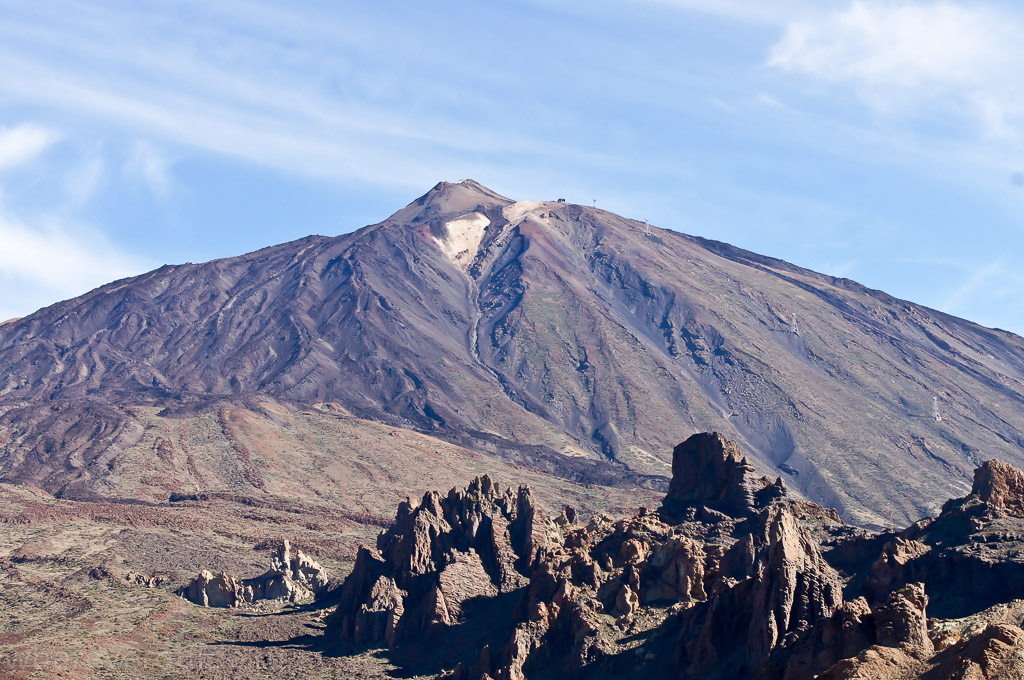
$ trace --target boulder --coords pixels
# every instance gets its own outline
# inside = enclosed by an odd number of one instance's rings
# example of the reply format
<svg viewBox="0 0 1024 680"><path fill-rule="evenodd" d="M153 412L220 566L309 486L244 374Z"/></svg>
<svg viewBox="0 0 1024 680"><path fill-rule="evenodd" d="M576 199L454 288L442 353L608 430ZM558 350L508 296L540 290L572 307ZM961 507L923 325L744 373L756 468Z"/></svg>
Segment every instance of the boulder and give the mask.
<svg viewBox="0 0 1024 680"><path fill-rule="evenodd" d="M876 613L877 625L876 637L877 643L882 646L898 648L915 658L924 658L930 656L934 650L933 645L928 634L926 610L928 598L924 590L924 584L914 583L894 591Z"/></svg>
<svg viewBox="0 0 1024 680"><path fill-rule="evenodd" d="M252 601L252 589L247 590L238 580L223 572L215 576L210 570L202 570L197 577L176 592L180 596L196 604L206 607L236 607L242 604Z"/></svg>

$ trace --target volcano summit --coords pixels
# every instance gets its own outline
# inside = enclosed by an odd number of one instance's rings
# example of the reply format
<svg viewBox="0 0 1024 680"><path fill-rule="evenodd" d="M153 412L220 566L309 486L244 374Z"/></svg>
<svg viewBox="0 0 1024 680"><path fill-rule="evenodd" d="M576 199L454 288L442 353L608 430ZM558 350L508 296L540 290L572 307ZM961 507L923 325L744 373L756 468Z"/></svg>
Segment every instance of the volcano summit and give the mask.
<svg viewBox="0 0 1024 680"><path fill-rule="evenodd" d="M468 180L439 185L381 223L336 237L313 236L230 259L171 266L109 285L0 326L0 481L31 484L63 498L165 500L170 492L274 493L266 452L232 445L230 470L193 460L179 438L156 435L169 421L237 408L264 419L305 411L313 421L345 414L437 437L528 468L578 482L665 490L671 471L666 452L694 432L715 430L740 443L760 473L783 477L789 489L865 526L904 523L938 511L937 500L967 492L973 469L990 455L1024 466L1024 340L866 288L714 241L659 229L599 209L556 201L514 201ZM130 483L128 469L146 465L156 484Z"/></svg>

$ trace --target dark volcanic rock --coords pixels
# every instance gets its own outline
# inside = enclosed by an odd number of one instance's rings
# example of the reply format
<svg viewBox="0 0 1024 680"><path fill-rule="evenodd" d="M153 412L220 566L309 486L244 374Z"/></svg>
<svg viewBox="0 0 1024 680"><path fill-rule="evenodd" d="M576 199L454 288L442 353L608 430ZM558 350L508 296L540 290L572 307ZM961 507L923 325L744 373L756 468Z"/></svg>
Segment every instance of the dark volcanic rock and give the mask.
<svg viewBox="0 0 1024 680"><path fill-rule="evenodd" d="M486 476L474 480L465 490L452 489L447 496L428 492L418 504L407 501L400 505L394 524L378 537L377 550L360 549L354 569L341 588L339 606L327 624L342 641L355 645L378 644L394 647L402 642L419 640L434 629L454 626L464 621L468 613L466 607L475 600L493 597L525 586L543 553L559 535L551 521L537 508L529 488L501 488Z"/></svg>
<svg viewBox="0 0 1024 680"><path fill-rule="evenodd" d="M712 433L697 435L675 449L676 474L664 505L679 512L641 512L619 521L600 515L585 525L570 522L570 512L548 524L524 488L516 496L485 479L445 497L429 493L419 505L402 504L395 525L378 539L379 554L364 550L342 589L341 603L328 624L327 636L335 640L386 645L408 672L461 680L658 677L685 680L807 680L811 678L930 680L1017 678L1024 667L1024 631L1006 621L1008 610L1024 615L1005 595L1010 587L978 572L984 562L974 551L976 532L1024 524L1024 519L1012 514L1020 472L991 464L980 470L974 495L948 505L940 518L915 524L901 533L876 536L838 526L835 514L778 493L761 502L758 495L775 485L755 477L734 443ZM987 563L1021 583L1019 539L1003 534L986 542L1001 545L1002 558ZM953 602L964 608L962 621L931 619L933 609L950 609ZM815 537L828 536L832 546L826 554ZM1003 613L984 610L992 602L1006 603ZM841 555L842 572L827 556Z"/></svg>
<svg viewBox="0 0 1024 680"><path fill-rule="evenodd" d="M773 483L769 478L759 476L740 451L738 445L716 432L695 434L674 448L672 462L672 479L662 510L673 516L686 508L705 507L720 511L734 517L747 515L786 496L786 489L780 477Z"/></svg>

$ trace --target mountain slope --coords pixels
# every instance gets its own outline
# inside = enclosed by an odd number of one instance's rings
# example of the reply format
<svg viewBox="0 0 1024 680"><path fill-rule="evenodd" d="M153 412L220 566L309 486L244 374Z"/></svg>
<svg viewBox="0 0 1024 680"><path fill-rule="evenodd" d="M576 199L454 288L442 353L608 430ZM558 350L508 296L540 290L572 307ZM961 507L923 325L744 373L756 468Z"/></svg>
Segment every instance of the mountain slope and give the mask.
<svg viewBox="0 0 1024 680"><path fill-rule="evenodd" d="M643 225L597 209L558 202L514 202L470 181L440 185L384 222L338 237L310 237L228 260L169 267L119 282L0 327L1 479L30 482L65 495L86 494L110 474L111 462L145 430L126 408L142 404L163 407L166 415L197 413L225 403L252 405L266 398L293 405L335 402L363 417L409 427L580 481L653 486L669 472L668 451L693 431L720 430L756 454L757 465L813 500L838 508L846 517L864 523L903 522L935 511L940 500L967 490L969 472L988 456L1024 464L1024 340L836 279L715 242L661 230L646 235ZM933 398L937 398L941 421L933 418Z"/></svg>

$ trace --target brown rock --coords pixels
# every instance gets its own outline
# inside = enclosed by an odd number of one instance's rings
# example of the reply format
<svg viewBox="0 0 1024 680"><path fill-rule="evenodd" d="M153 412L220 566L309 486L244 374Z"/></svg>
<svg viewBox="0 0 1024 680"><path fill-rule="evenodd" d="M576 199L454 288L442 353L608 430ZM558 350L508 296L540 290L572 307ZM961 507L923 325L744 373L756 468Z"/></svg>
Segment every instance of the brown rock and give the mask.
<svg viewBox="0 0 1024 680"><path fill-rule="evenodd" d="M480 557L475 550L470 549L464 553L456 553L454 561L443 569L439 576L437 589L443 597L445 606L445 622L449 624L464 620L463 604L475 598L493 597L498 594L499 590L485 569Z"/></svg>
<svg viewBox="0 0 1024 680"><path fill-rule="evenodd" d="M757 516L758 530L732 546L733 555L753 555L743 579L721 579L705 604L683 613L684 628L678 651L682 677L716 679L756 677L761 678L783 677L790 650L814 629L827 624L842 602L842 583L836 571L825 561L817 544L811 535L785 506L774 506L764 510ZM746 558L731 558L727 554L726 559L744 565Z"/></svg>
<svg viewBox="0 0 1024 680"><path fill-rule="evenodd" d="M366 618L371 611L382 612L372 637L408 644L414 655L424 654L423 637L444 648L445 658L463 660L448 677L458 680L520 680L537 673L574 677L669 677L684 680L954 680L1024 677L1024 632L1012 625L1023 610L1003 596L1015 593L1016 562L1008 561L1024 523L1005 510L1013 505L1011 491L949 503L939 519L919 522L895 536L835 526L835 515L804 501L785 498L782 486L757 478L732 445L718 435L705 435L674 461L704 459L708 478L674 481L661 513L641 513L618 521L599 515L584 526L563 519L555 533L527 492L503 490L480 479L465 492L426 496L420 505L404 507L395 525L378 541L393 557L362 552L345 587L359 597L344 596L338 609ZM967 612L966 618L948 617L932 621L933 644L928 627L929 604L919 573L942 585L941 596ZM466 632L502 631L478 652L465 647ZM504 586L528 578L528 586L518 595ZM505 607L496 597L518 596L517 605ZM403 635L386 636L389 619ZM843 588L862 595L844 603ZM1013 483L996 481L988 487L1013 489ZM982 612L977 607L994 602L1008 603ZM343 639L360 639L343 625ZM1005 470L989 479L1014 479Z"/></svg>
<svg viewBox="0 0 1024 680"><path fill-rule="evenodd" d="M873 646L860 653L857 657L841 660L823 673L815 677L819 680L911 680L916 676L916 670L920 668L920 662L899 649Z"/></svg>
<svg viewBox="0 0 1024 680"><path fill-rule="evenodd" d="M748 653L753 659L769 654L775 647L788 644L815 626L828 620L842 601L842 583L837 573L824 559L817 543L789 511L783 508L771 508L765 511L767 552L763 561L764 571L759 577L751 605L757 616L751 620L752 627L748 645Z"/></svg>
<svg viewBox="0 0 1024 680"><path fill-rule="evenodd" d="M1024 677L1024 632L1015 625L999 624L989 626L969 639L961 641L931 658L922 660L902 649L874 645L854 657L840 661L819 676L820 680L989 680L1000 680Z"/></svg>
<svg viewBox="0 0 1024 680"><path fill-rule="evenodd" d="M148 576L144 574L133 571L127 571L124 577L126 582L130 585L150 588L154 588L158 587L164 583L166 579L161 576Z"/></svg>
<svg viewBox="0 0 1024 680"><path fill-rule="evenodd" d="M687 537L678 535L671 537L665 542L657 546L650 557L649 564L656 570L657 579L646 585L643 591L644 602L650 602L660 600L705 600L707 596L704 585L707 556L701 544Z"/></svg>
<svg viewBox="0 0 1024 680"><path fill-rule="evenodd" d="M705 506L733 517L744 516L786 495L785 488L780 479L773 484L767 477L758 477L753 466L749 464L736 443L715 432L694 434L673 450L672 479L661 512L671 517L688 507Z"/></svg>
<svg viewBox="0 0 1024 680"><path fill-rule="evenodd" d="M988 625L981 633L953 647L940 657L933 661L934 667L929 677L942 678L967 678L981 680L999 680L1024 677L1024 632L1017 626L1005 624Z"/></svg>
<svg viewBox="0 0 1024 680"><path fill-rule="evenodd" d="M496 485L487 475L473 480L465 490L452 489L445 497L435 492L426 493L417 505L408 500L400 504L394 524L377 538L378 553L361 548L354 569L342 586L339 606L327 622L329 633L344 642L361 645L383 643L392 648L432 631L459 624L468 616L464 606L471 601L482 600L523 587L548 550L561 543L561 533L536 504L529 487L522 486L517 491ZM381 577L388 579L387 597L381 602L378 592ZM551 614L548 606L544 612L534 611L532 615L546 619Z"/></svg>
<svg viewBox="0 0 1024 680"><path fill-rule="evenodd" d="M615 605L614 614L620 617L629 617L633 615L639 607L639 598L636 592L627 584L622 585L617 596Z"/></svg>
<svg viewBox="0 0 1024 680"><path fill-rule="evenodd" d="M928 634L926 609L928 598L924 590L924 584L916 583L899 589L891 594L886 602L877 612L877 643L882 646L897 647L917 658L924 658L930 656L934 650L933 645Z"/></svg>
<svg viewBox="0 0 1024 680"><path fill-rule="evenodd" d="M646 560L650 550L648 545L640 539L632 538L623 542L622 546L619 552L617 563L621 565L636 565Z"/></svg>
<svg viewBox="0 0 1024 680"><path fill-rule="evenodd" d="M909 576L907 565L913 561L925 555L931 550L929 546L919 541L897 536L883 546L882 552L878 559L873 563L867 576L865 585L869 590L881 598L886 596L894 586L906 583Z"/></svg>
<svg viewBox="0 0 1024 680"><path fill-rule="evenodd" d="M223 573L215 577L205 569L198 577L175 592L180 596L201 606L220 607L234 607L260 600L278 600L290 602L300 602L312 599L327 586L328 579L326 570L315 561L299 551L292 555L289 542L285 539L271 558L271 569L262 575L254 578L240 580Z"/></svg>
<svg viewBox="0 0 1024 680"><path fill-rule="evenodd" d="M247 589L234 578L224 573L215 576L209 570L203 570L193 581L177 591L178 595L192 602L205 607L236 607L252 600L252 591Z"/></svg>
<svg viewBox="0 0 1024 680"><path fill-rule="evenodd" d="M975 472L972 493L991 506L1001 508L1013 515L1024 517L1024 473L1008 464L994 459L984 462Z"/></svg>

